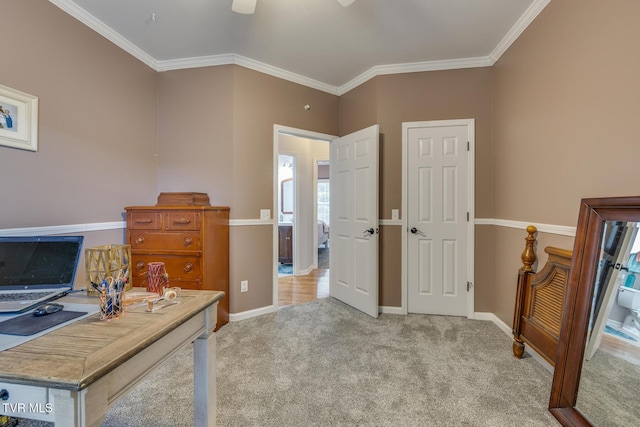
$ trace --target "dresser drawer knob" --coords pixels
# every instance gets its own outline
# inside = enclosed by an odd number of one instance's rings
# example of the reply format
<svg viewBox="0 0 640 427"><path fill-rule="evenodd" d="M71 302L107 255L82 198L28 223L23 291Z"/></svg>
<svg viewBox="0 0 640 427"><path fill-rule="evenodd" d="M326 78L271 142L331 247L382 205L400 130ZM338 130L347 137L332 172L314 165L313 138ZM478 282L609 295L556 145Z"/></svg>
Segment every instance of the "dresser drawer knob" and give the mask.
<svg viewBox="0 0 640 427"><path fill-rule="evenodd" d="M180 218L182 219L174 220L174 224L178 224L185 225L190 223L191 221L189 219L185 218Z"/></svg>
<svg viewBox="0 0 640 427"><path fill-rule="evenodd" d="M141 270L144 269L145 263L144 261L138 261L136 264L136 268L137 270Z"/></svg>
<svg viewBox="0 0 640 427"><path fill-rule="evenodd" d="M145 239L143 236L138 236L135 241L137 245L142 245L140 244L144 243Z"/></svg>
<svg viewBox="0 0 640 427"><path fill-rule="evenodd" d="M134 223L143 224L149 224L153 221L150 219L139 219L134 221L136 222Z"/></svg>
<svg viewBox="0 0 640 427"><path fill-rule="evenodd" d="M190 246L193 242L193 238L188 236L184 238L184 246Z"/></svg>
<svg viewBox="0 0 640 427"><path fill-rule="evenodd" d="M188 273L189 272L194 268L192 267L194 267L192 263L185 263L184 266L184 271Z"/></svg>

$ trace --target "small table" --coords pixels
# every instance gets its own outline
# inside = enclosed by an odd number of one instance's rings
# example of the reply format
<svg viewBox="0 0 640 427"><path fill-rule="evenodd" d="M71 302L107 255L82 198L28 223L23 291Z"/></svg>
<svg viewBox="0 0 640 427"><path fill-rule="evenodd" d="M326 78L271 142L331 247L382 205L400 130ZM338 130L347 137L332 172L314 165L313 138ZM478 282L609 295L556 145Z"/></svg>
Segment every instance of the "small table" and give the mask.
<svg viewBox="0 0 640 427"><path fill-rule="evenodd" d="M214 426L216 417L215 334L218 301L224 296L224 292L181 290L180 303L152 312L146 312L146 306L128 306L122 318L101 322L98 314L82 319L13 348L0 352L0 399L4 398L2 390L8 391L8 398L0 401L0 414L53 422L58 426L99 426L104 420L108 407L152 371L158 365L185 346L194 343L194 426ZM59 302L98 304L98 298L75 294L62 298Z"/></svg>

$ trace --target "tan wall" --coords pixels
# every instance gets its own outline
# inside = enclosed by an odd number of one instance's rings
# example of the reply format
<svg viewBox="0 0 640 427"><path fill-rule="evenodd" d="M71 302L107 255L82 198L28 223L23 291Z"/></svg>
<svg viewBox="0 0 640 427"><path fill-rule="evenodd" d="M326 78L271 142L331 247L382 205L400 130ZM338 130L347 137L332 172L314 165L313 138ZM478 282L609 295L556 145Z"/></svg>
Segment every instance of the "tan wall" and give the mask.
<svg viewBox="0 0 640 427"><path fill-rule="evenodd" d="M213 205L224 206L231 206L233 199L233 182L230 178L233 172L233 66L225 66L189 69L159 73L159 128L158 191L189 192L203 192L208 194Z"/></svg>
<svg viewBox="0 0 640 427"><path fill-rule="evenodd" d="M338 97L235 65L234 70L233 166L232 181L234 195L231 210L231 217L241 219L257 219L261 209L273 209L273 183L274 177L273 162L274 124L327 134L337 134ZM272 305L273 301L272 271L273 261L272 227L249 226L247 230L237 230L232 235L234 247L243 249L256 244L258 249L252 252L253 257L248 257L246 252L233 251L231 262L231 312L236 313ZM240 293L240 280L250 280L249 292ZM310 110L303 109L306 104L311 106Z"/></svg>
<svg viewBox="0 0 640 427"><path fill-rule="evenodd" d="M273 166L273 132L274 124L333 135L337 134L338 97L245 68L236 65L234 72L234 141L234 171L233 179L234 185L233 218L259 218L259 209L272 208ZM306 104L311 106L310 110L303 109Z"/></svg>
<svg viewBox="0 0 640 427"><path fill-rule="evenodd" d="M633 1L566 0L559 2L551 2L494 66L494 151L495 179L494 184L495 218L572 226L576 225L580 198L587 197L639 195L640 170L636 166L640 153L636 122L640 112L640 86L637 79L640 74L640 58L637 54L640 29L636 22L640 12L640 3ZM527 233L495 229L495 283L491 294L497 297L491 309L504 321L511 325L513 305L512 291L515 271L512 266L501 263L511 247L516 251ZM566 239L565 247L572 250L572 239ZM545 247L541 241L538 253Z"/></svg>
<svg viewBox="0 0 640 427"><path fill-rule="evenodd" d="M123 221L123 207L142 201L155 202L157 184L156 161L157 122L156 117L157 92L156 73L145 65L48 2L44 1L3 1L0 25L5 36L0 63L0 84L31 94L39 98L39 151L33 152L0 146L0 229ZM84 248L124 241L124 230L85 232ZM75 287L85 286L84 259L81 263Z"/></svg>
<svg viewBox="0 0 640 427"><path fill-rule="evenodd" d="M402 209L402 122L475 118L476 130L476 217L491 217L492 209L491 125L492 71L489 67L469 69L379 76L340 97L340 134L344 135L375 123L380 124L380 218L391 219L391 209ZM381 229L380 240L380 305L390 307L401 307L401 231L398 226L386 226ZM476 292L482 293L485 283L476 279Z"/></svg>
<svg viewBox="0 0 640 427"><path fill-rule="evenodd" d="M39 151L32 152L0 146L0 193L2 201L1 228L121 221L124 206L156 191L156 73L96 33L47 2L25 1L4 1L0 18L0 26L9 38L3 45L0 66L0 84L31 94L39 98Z"/></svg>
<svg viewBox="0 0 640 427"><path fill-rule="evenodd" d="M326 93L237 66L221 66L161 73L159 79L160 102L159 175L159 187L161 191L203 191L208 193L213 204L229 206L232 220L258 220L261 209L273 209L273 140L274 124L329 134L337 134L337 97ZM256 225L233 225L230 235L231 242L230 313L237 313L272 305L273 240L271 226ZM249 292L240 293L240 280L249 280ZM311 105L311 111L303 109L306 104Z"/></svg>
<svg viewBox="0 0 640 427"><path fill-rule="evenodd" d="M378 120L383 138L381 146L381 174L380 178L381 218L391 219L391 209L401 208L401 186L402 122L459 119L475 119L476 161L476 217L488 217L492 211L491 114L492 86L492 68L475 68L469 69L378 76Z"/></svg>
<svg viewBox="0 0 640 427"><path fill-rule="evenodd" d="M546 223L576 226L580 198L621 195L637 195L640 172L636 166L640 153L636 122L640 112L638 76L640 72L640 57L637 53L640 28L636 23L640 10L640 3L632 1L603 2L594 0L580 1L552 2L495 65L495 213L499 218L528 219Z"/></svg>
<svg viewBox="0 0 640 427"><path fill-rule="evenodd" d="M378 123L378 79L373 78L339 97L339 128L340 132L339 136L343 136Z"/></svg>

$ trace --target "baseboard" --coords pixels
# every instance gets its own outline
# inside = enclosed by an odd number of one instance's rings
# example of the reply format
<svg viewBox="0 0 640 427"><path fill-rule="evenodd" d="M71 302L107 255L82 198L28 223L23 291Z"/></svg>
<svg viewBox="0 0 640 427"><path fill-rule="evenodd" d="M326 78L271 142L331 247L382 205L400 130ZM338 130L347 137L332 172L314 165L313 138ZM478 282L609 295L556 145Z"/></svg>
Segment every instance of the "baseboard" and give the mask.
<svg viewBox="0 0 640 427"><path fill-rule="evenodd" d="M275 307L272 305L263 307L238 313L229 313L229 320L232 322L239 321L271 313L276 311Z"/></svg>
<svg viewBox="0 0 640 427"><path fill-rule="evenodd" d="M512 337L512 328L509 326L494 314L487 312L475 312L473 319L480 320L491 321L502 330L509 336Z"/></svg>
<svg viewBox="0 0 640 427"><path fill-rule="evenodd" d="M304 270L300 270L298 275L302 276L307 275L309 275L314 268L313 269L313 265L311 265L311 266Z"/></svg>
<svg viewBox="0 0 640 427"><path fill-rule="evenodd" d="M379 313L386 314L391 314L406 315L407 313L403 311L402 307L379 306Z"/></svg>
<svg viewBox="0 0 640 427"><path fill-rule="evenodd" d="M491 321L502 330L511 338L513 338L513 332L512 328L492 313L480 312L475 312L474 315L474 319L481 320ZM525 343L525 352L528 354L539 363L552 374L554 370L554 367L535 351L531 350Z"/></svg>

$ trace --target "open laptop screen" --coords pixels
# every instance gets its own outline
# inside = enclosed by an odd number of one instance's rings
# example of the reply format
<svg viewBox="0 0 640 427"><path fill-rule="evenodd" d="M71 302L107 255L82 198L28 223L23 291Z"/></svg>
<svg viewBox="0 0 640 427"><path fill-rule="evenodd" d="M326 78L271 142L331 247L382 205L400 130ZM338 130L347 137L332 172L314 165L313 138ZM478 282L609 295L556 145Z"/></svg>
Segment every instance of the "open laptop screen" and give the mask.
<svg viewBox="0 0 640 427"><path fill-rule="evenodd" d="M0 237L0 290L11 289L37 289L42 288L73 287L74 280L81 251L83 236L39 236L35 237Z"/></svg>

